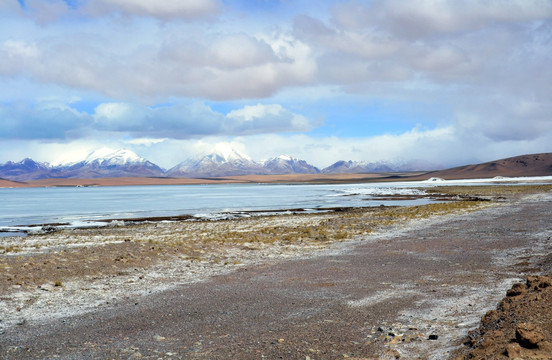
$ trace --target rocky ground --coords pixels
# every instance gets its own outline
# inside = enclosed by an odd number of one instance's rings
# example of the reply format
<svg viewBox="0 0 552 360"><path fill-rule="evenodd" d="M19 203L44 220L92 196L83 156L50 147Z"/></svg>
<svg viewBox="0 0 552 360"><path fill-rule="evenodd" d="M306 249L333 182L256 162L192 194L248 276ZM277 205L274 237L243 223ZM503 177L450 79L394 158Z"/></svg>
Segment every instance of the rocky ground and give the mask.
<svg viewBox="0 0 552 360"><path fill-rule="evenodd" d="M470 188L470 196L493 201L464 201L407 208L359 209L327 214L274 216L215 222L157 222L132 225L115 223L109 228L70 230L21 238L0 238L0 357L8 359L41 358L90 359L119 358L175 359L276 358L299 359L372 358L531 358L548 359L551 316L549 278L529 278L527 285L513 285L522 276L552 272L549 216L552 211L550 187L510 188ZM437 191L463 194L467 189L446 188ZM512 287L505 301L499 302L506 289ZM474 330L483 314L483 321L478 330ZM500 302L497 310L488 312Z"/></svg>
<svg viewBox="0 0 552 360"><path fill-rule="evenodd" d="M470 359L552 359L552 279L548 276L528 276L525 283L516 283L507 291L507 295L498 305L496 309L489 310L482 318L480 326L476 329L469 332L465 342L466 346L458 351L457 360Z"/></svg>

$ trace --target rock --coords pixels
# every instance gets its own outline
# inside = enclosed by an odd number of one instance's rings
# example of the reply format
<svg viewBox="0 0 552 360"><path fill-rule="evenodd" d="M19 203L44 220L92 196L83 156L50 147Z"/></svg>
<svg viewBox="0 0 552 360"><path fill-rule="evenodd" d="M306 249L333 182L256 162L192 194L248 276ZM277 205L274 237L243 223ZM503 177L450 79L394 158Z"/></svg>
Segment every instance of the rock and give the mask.
<svg viewBox="0 0 552 360"><path fill-rule="evenodd" d="M53 284L46 284L48 283L40 285L40 289L44 291L54 291L54 289L55 289Z"/></svg>
<svg viewBox="0 0 552 360"><path fill-rule="evenodd" d="M490 310L482 317L481 322L484 324L490 324L497 321L499 319L499 315L497 311L495 310Z"/></svg>
<svg viewBox="0 0 552 360"><path fill-rule="evenodd" d="M550 286L552 286L552 280L550 277L546 276L528 276L527 279L527 287L537 290L546 288Z"/></svg>
<svg viewBox="0 0 552 360"><path fill-rule="evenodd" d="M486 348L490 348L494 346L495 346L495 342L492 336L488 336L490 337L486 337L481 344L481 348L486 349Z"/></svg>
<svg viewBox="0 0 552 360"><path fill-rule="evenodd" d="M508 297L517 296L527 292L527 289L525 284L519 283L517 283L513 285L512 288L507 291L507 295Z"/></svg>
<svg viewBox="0 0 552 360"><path fill-rule="evenodd" d="M517 343L511 343L507 345L506 350L507 357L513 359L521 357L521 346Z"/></svg>
<svg viewBox="0 0 552 360"><path fill-rule="evenodd" d="M439 336L435 334L430 334L432 335L429 335L428 339L431 340L438 340Z"/></svg>
<svg viewBox="0 0 552 360"><path fill-rule="evenodd" d="M520 344L521 345L527 348L533 348L538 347L538 344L544 340L544 335L542 329L536 325L532 323L522 323L517 326L516 331L516 337Z"/></svg>

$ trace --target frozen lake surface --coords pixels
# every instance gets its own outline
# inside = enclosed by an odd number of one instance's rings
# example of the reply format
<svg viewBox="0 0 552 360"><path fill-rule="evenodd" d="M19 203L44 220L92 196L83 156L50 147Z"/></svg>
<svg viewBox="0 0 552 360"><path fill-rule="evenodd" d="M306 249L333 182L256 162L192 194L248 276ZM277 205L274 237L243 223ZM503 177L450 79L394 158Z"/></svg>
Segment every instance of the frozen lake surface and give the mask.
<svg viewBox="0 0 552 360"><path fill-rule="evenodd" d="M463 184L493 184L492 180L443 181L439 179L418 182L403 182L317 185L247 184L189 185L90 187L12 188L0 188L0 231L30 230L29 226L48 224L64 224L68 227L101 225L95 222L100 220L185 215L208 218L236 216L240 213L296 209L307 211L317 211L338 207L361 207L387 205L407 205L429 203L429 199L401 200L384 200L377 197L387 195L424 195L424 187ZM519 178L517 179L500 179L500 181L548 181L552 178Z"/></svg>

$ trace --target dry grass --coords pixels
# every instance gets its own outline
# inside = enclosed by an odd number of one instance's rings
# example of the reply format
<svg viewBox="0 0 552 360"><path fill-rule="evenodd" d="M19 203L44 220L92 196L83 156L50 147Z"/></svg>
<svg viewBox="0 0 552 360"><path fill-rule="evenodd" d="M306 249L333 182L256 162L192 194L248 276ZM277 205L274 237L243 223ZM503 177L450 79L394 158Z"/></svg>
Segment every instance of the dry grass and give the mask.
<svg viewBox="0 0 552 360"><path fill-rule="evenodd" d="M34 288L46 283L56 285L74 278L93 278L122 275L140 269L146 269L164 261L179 262L184 266L198 262L229 265L237 265L252 252L258 257L286 256L296 252L305 253L322 248L332 243L365 235L377 230L413 219L426 218L433 215L472 210L481 207L483 203L467 202L444 203L402 208L356 209L337 213L270 216L235 220L161 223L152 223L111 228L66 230L51 234L30 236L26 238L14 238L20 245L10 245L0 250L0 295L22 288Z"/></svg>
<svg viewBox="0 0 552 360"><path fill-rule="evenodd" d="M59 286L75 278L97 278L123 275L132 272L143 272L153 266L167 262L183 267L195 264L237 265L253 257L258 260L311 252L333 243L355 238L359 239L375 231L383 231L389 227L405 224L410 221L439 215L465 213L496 204L491 201L458 201L437 203L420 206L363 208L329 213L263 216L221 221L188 221L144 223L136 225L117 226L95 229L76 229L41 235L33 235L26 238L2 238L0 245L0 295L27 288L35 288L45 283ZM430 190L440 193L500 197L537 193L552 190L550 186L441 187Z"/></svg>
<svg viewBox="0 0 552 360"><path fill-rule="evenodd" d="M458 195L502 197L534 194L544 192L548 192L552 190L552 185L548 184L549 185L512 185L482 186L441 186L425 189L427 193L435 193L451 195Z"/></svg>

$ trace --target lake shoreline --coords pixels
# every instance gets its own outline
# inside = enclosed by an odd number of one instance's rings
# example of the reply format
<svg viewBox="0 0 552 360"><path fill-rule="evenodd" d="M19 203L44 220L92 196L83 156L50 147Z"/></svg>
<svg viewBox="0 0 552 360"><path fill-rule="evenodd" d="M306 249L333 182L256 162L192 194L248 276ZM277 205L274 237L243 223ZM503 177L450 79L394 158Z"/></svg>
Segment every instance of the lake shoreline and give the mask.
<svg viewBox="0 0 552 360"><path fill-rule="evenodd" d="M100 178L83 179L71 178L52 178L36 180L22 181L13 181L6 179L0 179L0 188L21 187L85 187L108 186L130 186L153 185L185 185L236 184L261 183L272 184L342 184L373 182L402 181L413 180L411 181L426 180L421 176L426 172L418 172L408 173L402 172L400 173L379 173L357 174L294 174L272 175L244 175L220 177L190 178L150 177L134 177Z"/></svg>

